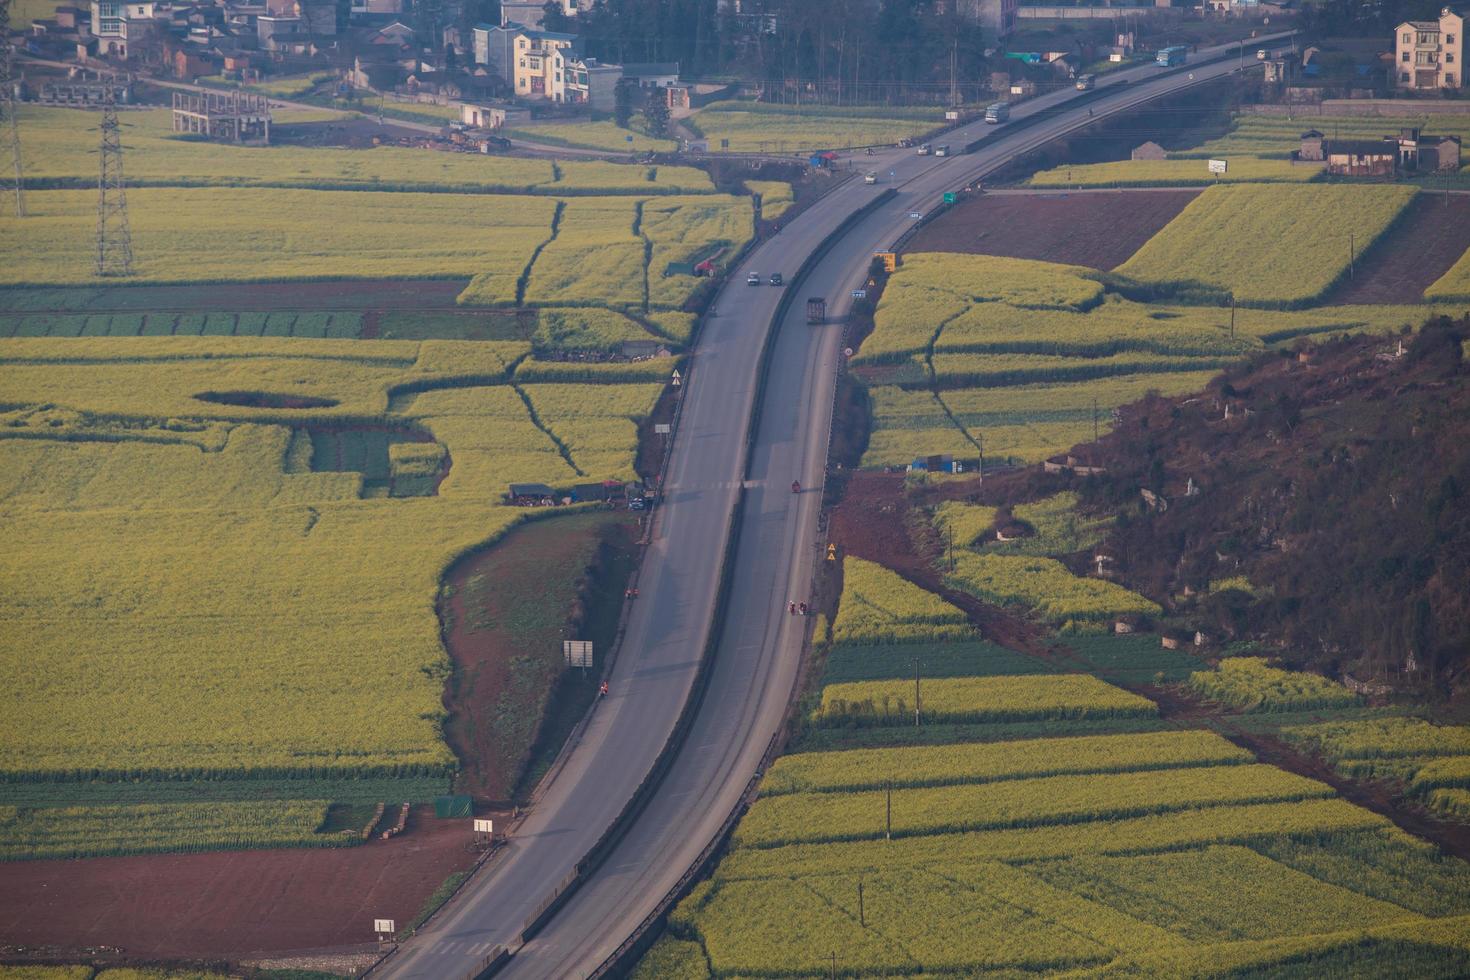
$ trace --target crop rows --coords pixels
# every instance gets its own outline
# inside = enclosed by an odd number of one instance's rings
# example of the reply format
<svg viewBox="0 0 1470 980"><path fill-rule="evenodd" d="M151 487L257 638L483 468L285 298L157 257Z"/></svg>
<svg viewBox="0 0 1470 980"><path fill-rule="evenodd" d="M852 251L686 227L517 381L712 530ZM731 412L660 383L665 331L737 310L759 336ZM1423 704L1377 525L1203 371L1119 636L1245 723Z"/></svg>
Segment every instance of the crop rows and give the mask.
<svg viewBox="0 0 1470 980"><path fill-rule="evenodd" d="M1187 686L1198 696L1227 705L1241 712L1272 711L1293 711L1311 708L1332 708L1353 706L1359 703L1359 697L1341 685L1314 674L1269 667L1263 657L1234 657L1222 661L1216 670L1198 672L1191 675Z"/></svg>
<svg viewBox="0 0 1470 980"><path fill-rule="evenodd" d="M1042 739L1005 742L805 753L783 756L770 768L761 786L762 797L793 793L842 792L880 789L887 785L904 788L929 787L1059 775L1132 771L1253 762L1252 755L1210 732L1193 731Z"/></svg>
<svg viewBox="0 0 1470 980"><path fill-rule="evenodd" d="M725 148L733 152L794 152L892 143L943 124L943 113L936 109L908 109L889 106L873 107L804 107L729 101L714 103L700 110L688 121L709 140L712 149Z"/></svg>
<svg viewBox="0 0 1470 980"><path fill-rule="evenodd" d="M974 634L963 612L933 594L904 580L896 574L873 562L849 557L843 561L843 592L837 616L833 624L833 639L839 643L854 644L888 643L972 638Z"/></svg>
<svg viewBox="0 0 1470 980"><path fill-rule="evenodd" d="M973 833L932 834L882 840L880 813L878 838L836 843L799 844L782 847L736 849L720 866L719 876L730 879L875 871L886 868L914 868L977 860L1027 861L1081 854L1132 854L1186 849L1217 843L1241 843L1267 838L1323 836L1338 832L1379 829L1391 826L1385 818L1339 799L1324 798L1175 810L1121 819L1033 826Z"/></svg>
<svg viewBox="0 0 1470 980"><path fill-rule="evenodd" d="M916 662L925 677L981 677L1044 673L1053 670L1045 662L983 641L951 641L927 643L913 642L900 644L884 643L869 645L836 644L829 650L823 679L825 683L900 678L912 679Z"/></svg>
<svg viewBox="0 0 1470 980"><path fill-rule="evenodd" d="M1205 159L1134 160L1088 164L1064 165L1036 173L1026 181L1027 185L1038 188L1160 186L1199 186L1216 184L1277 182L1298 184L1313 181L1323 174L1322 164L1300 164L1285 160L1233 156L1228 159L1228 170L1223 175L1208 172Z"/></svg>
<svg viewBox="0 0 1470 980"><path fill-rule="evenodd" d="M432 153L402 148L345 149L280 146L261 148L174 139L170 109L152 109L125 113L121 118L128 180L131 186L258 186L396 191L449 191L484 194L563 193L661 194L713 192L709 176L695 167L653 167L575 161L568 162L458 153ZM96 182L97 114L86 110L22 106L19 117L25 172L28 179L54 184L59 181ZM469 207L494 207L494 202L482 201Z"/></svg>
<svg viewBox="0 0 1470 980"><path fill-rule="evenodd" d="M1353 253L1361 254L1386 232L1417 193L1415 188L1396 186L1311 186L1244 185L1209 188L1116 271L1137 280L1169 284L1194 283L1232 293L1240 303L1268 306L1301 306L1318 298L1347 274ZM1219 242L1239 243L1223 250Z"/></svg>
<svg viewBox="0 0 1470 980"><path fill-rule="evenodd" d="M927 722L971 722L984 723L1042 719L1095 718L1149 716L1157 712L1154 703L1084 674L935 678L919 683L920 716ZM913 723L915 694L912 679L892 679L828 684L823 690L821 704L812 719L821 725L901 725Z"/></svg>
<svg viewBox="0 0 1470 980"><path fill-rule="evenodd" d="M343 846L357 842L355 835L316 833L325 820L328 804L324 801L163 804L25 809L0 806L0 860L73 858L85 856L289 846Z"/></svg>
<svg viewBox="0 0 1470 980"><path fill-rule="evenodd" d="M890 823L894 836L915 836L1108 820L1210 806L1302 800L1332 796L1332 788L1276 768L1234 761L1229 765L1046 776L982 783L840 793L806 792L763 797L754 804L736 831L735 846L768 848L800 843L820 843L883 838Z"/></svg>
<svg viewBox="0 0 1470 980"><path fill-rule="evenodd" d="M183 336L240 336L265 337L356 338L361 334L362 313L340 311L312 313L232 313L182 314L165 313L39 314L0 316L0 339L16 337Z"/></svg>
<svg viewBox="0 0 1470 980"><path fill-rule="evenodd" d="M988 543L986 550L993 553L1048 557L1062 556L1093 548L1103 540L1112 523L1110 518L1089 518L1077 513L1078 497L1074 492L1064 492L1029 503L1015 505L1012 509L1013 516L1029 525L1035 533L1014 541Z"/></svg>
<svg viewBox="0 0 1470 980"><path fill-rule="evenodd" d="M1159 608L1156 603L1113 582L1075 576L1060 562L1050 558L966 553L955 555L955 571L945 577L951 586L991 602L1020 605L1033 609L1050 621L1066 628L1083 627L1126 613L1157 615Z"/></svg>

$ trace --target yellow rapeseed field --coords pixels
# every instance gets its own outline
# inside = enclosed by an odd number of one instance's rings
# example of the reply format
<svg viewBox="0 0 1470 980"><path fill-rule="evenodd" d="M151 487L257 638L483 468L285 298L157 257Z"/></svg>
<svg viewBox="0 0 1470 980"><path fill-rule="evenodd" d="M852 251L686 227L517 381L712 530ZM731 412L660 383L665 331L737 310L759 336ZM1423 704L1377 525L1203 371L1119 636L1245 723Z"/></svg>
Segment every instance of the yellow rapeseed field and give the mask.
<svg viewBox="0 0 1470 980"><path fill-rule="evenodd" d="M1400 186L1313 186L1241 185L1213 187L1205 191L1116 271L1136 279L1165 283L1197 283L1234 293L1238 302L1268 306L1304 305L1316 299L1347 274L1352 253L1360 255L1384 233L1417 193L1416 188Z"/></svg>

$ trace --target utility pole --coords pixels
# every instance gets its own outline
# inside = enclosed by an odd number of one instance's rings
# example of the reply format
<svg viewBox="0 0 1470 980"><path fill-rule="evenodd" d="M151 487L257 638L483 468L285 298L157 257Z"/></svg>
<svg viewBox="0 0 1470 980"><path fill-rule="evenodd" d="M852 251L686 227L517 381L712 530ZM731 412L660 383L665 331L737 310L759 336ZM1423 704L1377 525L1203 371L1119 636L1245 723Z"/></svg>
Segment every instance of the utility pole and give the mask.
<svg viewBox="0 0 1470 980"><path fill-rule="evenodd" d="M1355 232L1350 232L1350 242L1349 267L1350 279L1355 278Z"/></svg>
<svg viewBox="0 0 1470 980"><path fill-rule="evenodd" d="M1098 400L1094 397L1092 408L1092 418L1094 434L1094 444L1099 440Z"/></svg>
<svg viewBox="0 0 1470 980"><path fill-rule="evenodd" d="M914 661L915 675L915 726L920 727L921 723L920 678L920 661L916 657Z"/></svg>
<svg viewBox="0 0 1470 980"><path fill-rule="evenodd" d="M5 128L0 134L0 193L7 197L13 196L15 217L20 218L26 215L23 188L23 168L15 98L13 70L13 47L8 43L9 25L9 3L0 1L0 120ZM11 182L13 172L13 189L5 186Z"/></svg>
<svg viewBox="0 0 1470 980"><path fill-rule="evenodd" d="M886 785L886 809L885 840L891 840L892 814L892 784L890 780Z"/></svg>
<svg viewBox="0 0 1470 980"><path fill-rule="evenodd" d="M860 927L865 928L864 887L862 878L860 877L857 888L860 923Z"/></svg>
<svg viewBox="0 0 1470 980"><path fill-rule="evenodd" d="M957 38L952 43L952 47L950 63L950 105L953 107L958 105L957 92Z"/></svg>
<svg viewBox="0 0 1470 980"><path fill-rule="evenodd" d="M98 277L127 277L133 275L131 239L124 184L120 130L115 103L115 90L110 78L104 82L105 91L101 123L99 193L97 212L96 257L95 272Z"/></svg>
<svg viewBox="0 0 1470 980"><path fill-rule="evenodd" d="M1230 337L1232 341L1236 338L1236 300L1232 290L1230 294Z"/></svg>

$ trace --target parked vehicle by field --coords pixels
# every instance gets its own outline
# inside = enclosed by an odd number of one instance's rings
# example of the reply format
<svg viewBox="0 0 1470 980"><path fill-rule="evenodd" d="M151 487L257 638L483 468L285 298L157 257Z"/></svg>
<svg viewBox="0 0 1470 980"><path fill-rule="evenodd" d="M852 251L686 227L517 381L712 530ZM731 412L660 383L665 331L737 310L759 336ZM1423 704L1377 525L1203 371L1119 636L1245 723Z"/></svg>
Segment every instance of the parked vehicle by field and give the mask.
<svg viewBox="0 0 1470 980"><path fill-rule="evenodd" d="M825 297L809 297L807 301L806 314L808 324L821 324L825 322Z"/></svg>
<svg viewBox="0 0 1470 980"><path fill-rule="evenodd" d="M1160 49L1156 52L1156 65L1162 67L1169 67L1185 63L1188 51L1187 47L1181 45L1167 47Z"/></svg>
<svg viewBox="0 0 1470 980"><path fill-rule="evenodd" d="M1010 113L1010 107L1008 102L997 102L987 107L985 114L985 122L989 124L998 124L1008 121Z"/></svg>

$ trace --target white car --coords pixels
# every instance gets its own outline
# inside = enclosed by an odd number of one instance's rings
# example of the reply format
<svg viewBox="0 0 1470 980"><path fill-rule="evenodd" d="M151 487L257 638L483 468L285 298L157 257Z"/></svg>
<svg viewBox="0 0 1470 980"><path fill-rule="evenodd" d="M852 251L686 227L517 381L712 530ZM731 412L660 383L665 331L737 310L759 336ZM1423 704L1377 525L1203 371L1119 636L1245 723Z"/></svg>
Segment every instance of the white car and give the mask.
<svg viewBox="0 0 1470 980"><path fill-rule="evenodd" d="M755 271L748 274L746 282L748 286L759 286L761 283L761 275Z"/></svg>
<svg viewBox="0 0 1470 980"><path fill-rule="evenodd" d="M870 171L865 176L863 181L867 184L877 184L877 172Z"/></svg>
<svg viewBox="0 0 1470 980"><path fill-rule="evenodd" d="M1264 61L1268 59L1269 55L1267 49L1258 49L1256 56L1257 60Z"/></svg>
<svg viewBox="0 0 1470 980"><path fill-rule="evenodd" d="M931 145L926 143L918 146L917 154L921 156L928 156L931 152Z"/></svg>

